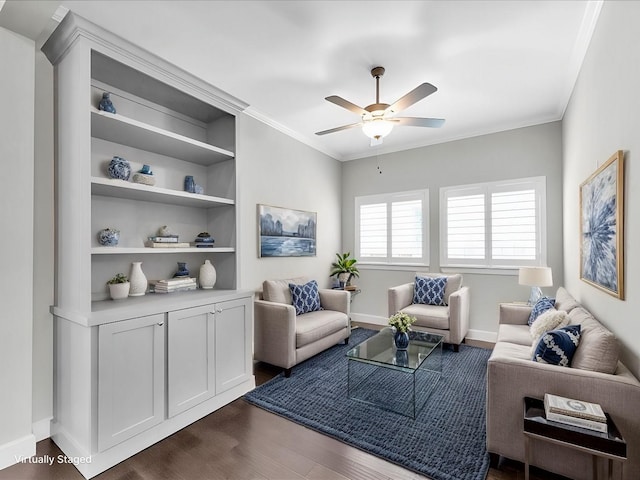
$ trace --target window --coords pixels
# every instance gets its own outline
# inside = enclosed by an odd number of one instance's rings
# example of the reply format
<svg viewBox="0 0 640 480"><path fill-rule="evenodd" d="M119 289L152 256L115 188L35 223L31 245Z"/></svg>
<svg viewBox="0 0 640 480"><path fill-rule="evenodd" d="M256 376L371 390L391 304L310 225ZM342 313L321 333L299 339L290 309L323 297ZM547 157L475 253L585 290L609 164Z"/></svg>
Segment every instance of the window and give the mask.
<svg viewBox="0 0 640 480"><path fill-rule="evenodd" d="M428 190L415 191L358 197L355 198L356 225L356 256L361 263L379 263L396 264L400 263L428 265Z"/></svg>
<svg viewBox="0 0 640 480"><path fill-rule="evenodd" d="M440 192L441 266L511 267L546 264L545 206L546 190L545 177L529 178L471 185L441 188Z"/></svg>

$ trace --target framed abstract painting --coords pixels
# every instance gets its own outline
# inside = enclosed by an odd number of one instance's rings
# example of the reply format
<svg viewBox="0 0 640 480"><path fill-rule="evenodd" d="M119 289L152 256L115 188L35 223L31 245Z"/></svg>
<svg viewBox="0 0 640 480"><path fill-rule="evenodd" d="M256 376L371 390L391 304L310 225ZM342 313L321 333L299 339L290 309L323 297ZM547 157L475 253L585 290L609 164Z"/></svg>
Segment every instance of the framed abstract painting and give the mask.
<svg viewBox="0 0 640 480"><path fill-rule="evenodd" d="M620 299L624 299L623 277L623 246L624 178L623 151L617 151L587 179L580 186L580 276L582 280Z"/></svg>
<svg viewBox="0 0 640 480"><path fill-rule="evenodd" d="M258 257L289 257L316 256L316 229L317 213L258 204L257 208L258 222Z"/></svg>

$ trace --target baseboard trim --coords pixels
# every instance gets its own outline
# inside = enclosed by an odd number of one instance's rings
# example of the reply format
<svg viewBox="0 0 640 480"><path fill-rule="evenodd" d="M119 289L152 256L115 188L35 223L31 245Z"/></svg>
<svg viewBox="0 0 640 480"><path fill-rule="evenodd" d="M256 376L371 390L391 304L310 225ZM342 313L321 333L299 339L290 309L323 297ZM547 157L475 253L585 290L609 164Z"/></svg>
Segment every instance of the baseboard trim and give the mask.
<svg viewBox="0 0 640 480"><path fill-rule="evenodd" d="M36 442L35 437L32 433L23 437L7 443L0 445L0 470L15 464L23 460L30 458L36 454Z"/></svg>
<svg viewBox="0 0 640 480"><path fill-rule="evenodd" d="M471 340L475 340L493 343L496 343L497 339L497 332L495 332L480 330L470 329L467 334L466 338Z"/></svg>
<svg viewBox="0 0 640 480"><path fill-rule="evenodd" d="M367 314L351 313L351 321L369 324L386 326L388 319L385 317ZM474 329L470 329L467 334L466 338L472 340L494 343L497 341L497 332L487 331Z"/></svg>
<svg viewBox="0 0 640 480"><path fill-rule="evenodd" d="M53 417L47 417L43 419L33 423L32 426L32 431L35 437L35 441L38 442L47 438L51 437L51 422L53 419Z"/></svg>

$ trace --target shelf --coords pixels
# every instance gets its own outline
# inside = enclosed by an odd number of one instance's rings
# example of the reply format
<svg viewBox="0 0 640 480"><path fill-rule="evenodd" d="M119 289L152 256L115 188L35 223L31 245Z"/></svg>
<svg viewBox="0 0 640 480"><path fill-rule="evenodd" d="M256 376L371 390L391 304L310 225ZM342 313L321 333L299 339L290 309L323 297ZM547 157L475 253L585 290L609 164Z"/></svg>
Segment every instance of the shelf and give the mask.
<svg viewBox="0 0 640 480"><path fill-rule="evenodd" d="M205 143L117 114L108 113L91 107L91 124L93 137L147 151L206 166L234 158L234 153L224 149Z"/></svg>
<svg viewBox="0 0 640 480"><path fill-rule="evenodd" d="M223 247L201 248L194 247L186 248L158 248L136 247L91 247L91 255L107 255L140 254L167 254L190 253L231 253L235 252L235 247Z"/></svg>
<svg viewBox="0 0 640 480"><path fill-rule="evenodd" d="M91 177L91 191L92 195L97 195L127 199L132 200L153 202L174 205L204 208L208 208L226 205L234 205L235 201L231 199L198 194L129 182L122 180L97 177Z"/></svg>

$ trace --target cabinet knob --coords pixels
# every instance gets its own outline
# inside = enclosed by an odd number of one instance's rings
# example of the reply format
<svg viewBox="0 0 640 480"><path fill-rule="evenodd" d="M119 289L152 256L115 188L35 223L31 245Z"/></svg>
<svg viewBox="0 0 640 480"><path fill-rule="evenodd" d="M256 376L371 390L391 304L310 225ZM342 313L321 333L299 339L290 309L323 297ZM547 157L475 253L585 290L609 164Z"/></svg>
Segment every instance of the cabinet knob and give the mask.
<svg viewBox="0 0 640 480"><path fill-rule="evenodd" d="M216 311L217 313L221 313L223 312L222 308L217 308Z"/></svg>
<svg viewBox="0 0 640 480"><path fill-rule="evenodd" d="M164 324L164 322L158 322L157 325L159 326L163 326Z"/></svg>

